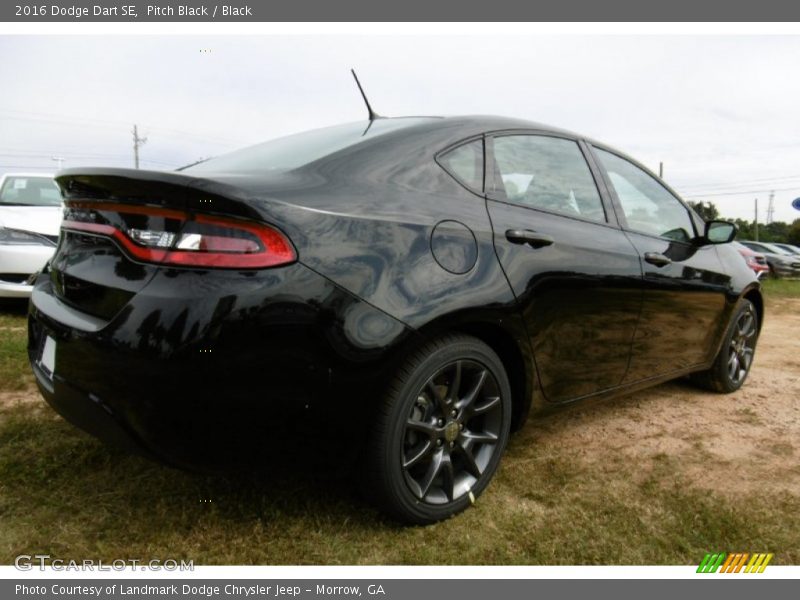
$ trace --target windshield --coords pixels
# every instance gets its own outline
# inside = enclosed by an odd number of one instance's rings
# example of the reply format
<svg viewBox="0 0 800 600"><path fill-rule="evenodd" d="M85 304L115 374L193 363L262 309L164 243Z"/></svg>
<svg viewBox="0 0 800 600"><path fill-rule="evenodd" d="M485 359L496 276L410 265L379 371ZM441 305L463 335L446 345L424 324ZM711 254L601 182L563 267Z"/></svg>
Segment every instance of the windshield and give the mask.
<svg viewBox="0 0 800 600"><path fill-rule="evenodd" d="M60 191L52 177L42 176L7 176L0 189L0 205L33 206L58 206L62 203Z"/></svg>
<svg viewBox="0 0 800 600"><path fill-rule="evenodd" d="M246 172L270 170L287 170L300 167L365 140L392 131L413 126L431 120L422 118L378 119L370 123L362 121L299 133L246 148L179 169L183 171L202 172Z"/></svg>

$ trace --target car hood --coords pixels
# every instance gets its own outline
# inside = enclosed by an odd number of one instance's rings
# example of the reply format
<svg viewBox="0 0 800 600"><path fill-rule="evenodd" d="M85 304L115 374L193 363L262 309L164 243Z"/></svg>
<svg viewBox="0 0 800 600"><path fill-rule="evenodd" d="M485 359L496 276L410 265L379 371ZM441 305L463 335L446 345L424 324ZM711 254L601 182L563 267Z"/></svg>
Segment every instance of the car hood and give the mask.
<svg viewBox="0 0 800 600"><path fill-rule="evenodd" d="M51 236L58 236L62 219L63 208L58 206L0 206L0 227L28 231Z"/></svg>

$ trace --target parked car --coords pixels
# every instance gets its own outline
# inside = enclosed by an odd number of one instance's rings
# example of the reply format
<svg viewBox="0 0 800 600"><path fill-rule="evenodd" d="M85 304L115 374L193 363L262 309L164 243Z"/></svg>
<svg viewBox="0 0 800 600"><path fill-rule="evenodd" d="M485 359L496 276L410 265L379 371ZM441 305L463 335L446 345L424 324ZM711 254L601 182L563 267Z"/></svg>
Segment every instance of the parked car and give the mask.
<svg viewBox="0 0 800 600"><path fill-rule="evenodd" d="M800 256L800 247L794 245L782 243L777 243L773 242L772 245L785 251L797 256Z"/></svg>
<svg viewBox="0 0 800 600"><path fill-rule="evenodd" d="M33 287L26 281L35 273L39 271L53 254L58 238L62 212L61 195L52 175L11 173L0 176L0 297L28 297Z"/></svg>
<svg viewBox="0 0 800 600"><path fill-rule="evenodd" d="M796 277L800 276L800 258L790 252L770 243L742 240L741 243L752 250L761 253L766 257L770 270L771 275L778 277Z"/></svg>
<svg viewBox="0 0 800 600"><path fill-rule="evenodd" d="M765 256L764 255L754 251L738 242L735 241L730 244L737 249L744 259L747 265L756 275L759 278L766 273L769 273L770 269Z"/></svg>
<svg viewBox="0 0 800 600"><path fill-rule="evenodd" d="M704 224L671 189L631 157L579 135L526 121L496 117L376 119L307 132L244 149L173 172L99 168L69 169L56 176L67 205L59 247L47 270L37 277L29 311L29 358L42 395L64 417L93 434L179 466L196 466L231 454L253 460L250 448L271 442L287 424L321 423L336 436L364 443L359 483L385 511L406 522L428 523L451 516L472 504L493 477L509 437L531 415L583 399L615 396L686 375L718 393L738 390L748 376L765 310L759 283L731 243L736 227L720 220ZM318 454L338 456L312 432L299 439ZM280 448L262 460L293 464Z"/></svg>

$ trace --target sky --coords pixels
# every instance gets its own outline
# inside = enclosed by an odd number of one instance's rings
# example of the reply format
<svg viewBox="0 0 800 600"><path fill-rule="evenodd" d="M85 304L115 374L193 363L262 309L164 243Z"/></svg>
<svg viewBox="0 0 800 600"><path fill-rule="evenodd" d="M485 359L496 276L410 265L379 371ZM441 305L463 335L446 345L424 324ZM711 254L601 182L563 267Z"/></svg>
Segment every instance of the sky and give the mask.
<svg viewBox="0 0 800 600"><path fill-rule="evenodd" d="M688 200L714 201L724 217L753 219L755 198L759 199L759 221L766 221L769 196L774 191L774 220L791 221L800 217L790 202L800 196L800 36L613 36L609 35L361 36L0 36L0 172L55 172L59 167L102 166L133 167L132 125L148 140L140 149L141 168L168 169L286 134L366 118L366 111L348 70L355 67L375 110L386 116L494 114L527 119L576 131L625 151L657 172L662 161L665 180Z"/></svg>

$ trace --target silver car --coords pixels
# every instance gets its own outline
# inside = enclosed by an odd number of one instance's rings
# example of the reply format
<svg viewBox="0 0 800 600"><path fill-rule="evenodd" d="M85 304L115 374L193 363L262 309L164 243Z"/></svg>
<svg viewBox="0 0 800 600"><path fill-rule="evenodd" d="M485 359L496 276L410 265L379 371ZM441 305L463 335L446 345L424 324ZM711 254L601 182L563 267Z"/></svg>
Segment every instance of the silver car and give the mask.
<svg viewBox="0 0 800 600"><path fill-rule="evenodd" d="M27 281L33 274L41 270L54 253L57 243L63 211L60 192L51 175L41 174L20 174L0 175L0 297L29 297L33 288Z"/></svg>
<svg viewBox="0 0 800 600"><path fill-rule="evenodd" d="M741 240L740 243L749 248L764 255L766 258L772 275L779 277L800 277L800 256L791 253L773 244L746 240Z"/></svg>

